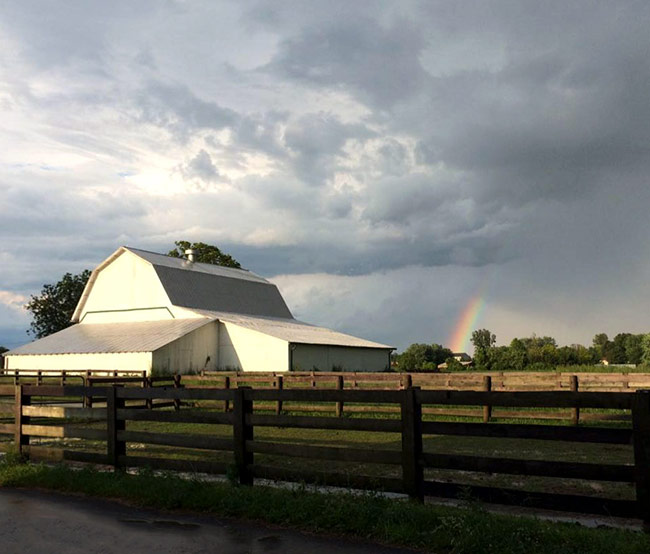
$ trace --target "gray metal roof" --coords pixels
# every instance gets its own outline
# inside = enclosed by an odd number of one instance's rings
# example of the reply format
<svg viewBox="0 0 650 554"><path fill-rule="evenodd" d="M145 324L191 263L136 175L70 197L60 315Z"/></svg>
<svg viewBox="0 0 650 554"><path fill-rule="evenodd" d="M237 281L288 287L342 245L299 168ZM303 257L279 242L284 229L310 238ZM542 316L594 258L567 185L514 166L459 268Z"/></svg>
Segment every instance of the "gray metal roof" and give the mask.
<svg viewBox="0 0 650 554"><path fill-rule="evenodd" d="M99 353L151 352L209 323L214 320L207 318L196 318L192 319L179 319L155 321L128 322L93 324L77 324L53 334L5 353L4 356Z"/></svg>
<svg viewBox="0 0 650 554"><path fill-rule="evenodd" d="M263 283L269 283L264 278L244 269L237 269L219 265L195 262L190 262L186 259L173 257L148 251L124 246L123 248L133 253L149 262L154 266L185 270L205 274Z"/></svg>
<svg viewBox="0 0 650 554"><path fill-rule="evenodd" d="M254 317L231 313L197 310L200 313L209 317L215 317L221 321L230 323L266 334L295 344L311 344L337 346L387 349L394 349L394 347L370 341L322 327L316 326L291 318Z"/></svg>
<svg viewBox="0 0 650 554"><path fill-rule="evenodd" d="M262 282L167 267L167 266L154 265L155 270L172 304L176 306L199 309L288 318L293 317L276 286L263 280Z"/></svg>

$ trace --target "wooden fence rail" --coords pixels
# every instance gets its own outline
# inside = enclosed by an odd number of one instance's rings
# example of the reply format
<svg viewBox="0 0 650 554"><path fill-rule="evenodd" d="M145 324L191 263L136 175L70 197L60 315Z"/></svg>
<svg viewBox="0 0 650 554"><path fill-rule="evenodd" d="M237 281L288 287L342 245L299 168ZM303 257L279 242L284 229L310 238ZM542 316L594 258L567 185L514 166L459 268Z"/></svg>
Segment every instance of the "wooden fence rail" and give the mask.
<svg viewBox="0 0 650 554"><path fill-rule="evenodd" d="M275 479L405 493L417 501L428 495L456 498L467 494L484 501L533 507L640 518L650 529L650 391L623 393L564 391L560 392L523 392L422 390L414 386L401 390L287 389L253 389L244 387L224 389L161 387L17 385L0 387L0 395L14 393L14 424L0 424L0 433L13 433L16 448L31 459L68 460L107 464L116 468L139 467L234 474L241 484L252 485L258 478ZM592 463L484 456L482 450L469 454L429 452L423 447L423 438L434 435L450 435L556 441L558 450L570 448L570 442L618 445L631 445L634 464ZM538 424L478 423L426 420L422 411L430 405L445 406L512 407L629 410L632 415L632 428L602 428ZM555 479L632 483L637 494L634 500L582 495L533 492L495 486L480 486L437 480L426 470L531 476ZM392 433L401 438L398 449L282 442L257 437L254 429L265 427ZM395 406L399 411L394 418L315 416L293 415L291 403L328 403L334 407L362 402L380 406ZM363 475L358 472L326 471L269 465L257 456L291 458L342 463L380 464L398 469L402 477ZM229 426L230 438L203 432L176 432L129 429L128 422L139 421ZM61 397L96 395L106 398L106 408L74 408L36 405L37 397ZM209 402L213 408L184 405L182 410L156 411L128 407L131 401ZM233 462L208 458L177 458L178 448L231 453ZM47 446L33 442L36 437L58 440L73 439L92 442L92 449ZM174 457L144 455L128 445L138 444L173 448ZM102 429L85 427L79 421L86 418L106 423ZM224 413L215 403L227 401L233 410ZM282 408L258 410L270 402Z"/></svg>
<svg viewBox="0 0 650 554"><path fill-rule="evenodd" d="M177 387L236 389L240 386L253 386L257 388L285 389L306 388L337 390L361 389L402 390L411 386L417 386L424 390L471 390L487 392L561 391L584 392L628 392L650 387L650 373L581 373L577 374L553 372L474 372L438 373L283 372L267 373L203 372L199 375L147 376L145 372L91 371L5 370L4 374L13 379L13 383L47 385L58 379L60 385L69 384L69 379L80 379L82 385L92 386L114 384L149 387L173 383ZM452 415L460 417L481 417L485 423L502 418L562 419L577 425L581 422L608 420L629 420L629 415L618 413L605 414L581 411L581 407L573 407L568 410L548 410L543 413L537 411L504 409L487 404L482 406L458 408L423 407L425 415ZM370 411L399 414L399 406L367 406L340 402L331 407L337 415ZM292 411L314 412L315 406L293 404ZM283 400L277 400L275 408L278 415L283 412ZM223 402L224 411L231 411L230 399ZM92 407L92 397L87 397L87 407ZM145 400L147 408L153 407L152 400ZM175 400L175 408L179 408L179 400Z"/></svg>

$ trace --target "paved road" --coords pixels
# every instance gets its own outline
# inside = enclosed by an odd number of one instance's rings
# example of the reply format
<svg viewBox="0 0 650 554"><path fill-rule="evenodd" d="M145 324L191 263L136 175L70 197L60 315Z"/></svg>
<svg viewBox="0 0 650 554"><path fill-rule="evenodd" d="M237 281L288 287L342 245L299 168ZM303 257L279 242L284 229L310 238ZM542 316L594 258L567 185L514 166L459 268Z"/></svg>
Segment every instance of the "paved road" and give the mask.
<svg viewBox="0 0 650 554"><path fill-rule="evenodd" d="M4 554L76 553L165 554L201 553L242 554L246 553L311 554L341 553L346 554L397 554L409 551L329 538L318 537L303 533L242 522L140 509L102 500L67 496L46 492L0 489L0 551Z"/></svg>

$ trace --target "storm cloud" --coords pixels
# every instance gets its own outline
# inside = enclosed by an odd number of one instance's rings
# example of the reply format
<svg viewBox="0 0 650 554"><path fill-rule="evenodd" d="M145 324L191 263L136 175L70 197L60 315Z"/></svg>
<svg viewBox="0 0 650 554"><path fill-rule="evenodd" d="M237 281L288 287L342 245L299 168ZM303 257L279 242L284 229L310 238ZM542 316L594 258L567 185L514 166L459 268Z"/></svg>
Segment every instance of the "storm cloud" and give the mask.
<svg viewBox="0 0 650 554"><path fill-rule="evenodd" d="M499 342L534 333L554 335L561 343L589 343L595 332L650 331L650 320L641 308L650 298L647 282L650 275L650 182L650 6L645 2L462 2L198 2L168 1L160 3L76 2L61 8L50 3L7 3L0 8L1 196L0 344L15 346L30 320L18 302L68 272L94 266L122 244L166 252L179 238L211 242L234 255L244 266L276 281L298 317L401 347L415 341L446 343L467 300L481 294L487 303L479 324L496 332Z"/></svg>

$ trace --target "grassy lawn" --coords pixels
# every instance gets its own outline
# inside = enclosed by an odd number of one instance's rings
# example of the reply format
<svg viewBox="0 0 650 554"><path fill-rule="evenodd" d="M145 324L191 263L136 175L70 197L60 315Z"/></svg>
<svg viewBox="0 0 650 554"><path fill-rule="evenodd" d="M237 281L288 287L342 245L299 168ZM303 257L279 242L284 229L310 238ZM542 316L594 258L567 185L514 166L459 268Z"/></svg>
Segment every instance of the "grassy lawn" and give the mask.
<svg viewBox="0 0 650 554"><path fill-rule="evenodd" d="M65 466L48 466L17 463L11 459L0 464L0 487L34 487L115 499L144 507L212 513L217 516L245 518L315 532L355 537L368 541L405 546L432 553L458 554L488 552L498 554L538 554L551 552L597 554L639 554L650 552L650 536L637 532L609 529L588 529L573 524L544 522L528 518L490 514L473 504L458 508L416 504L405 500L391 500L376 495L322 494L301 486L291 490L262 487L239 487L228 484L183 479L171 474L155 475L147 470L136 475L100 472L90 467L79 471Z"/></svg>

